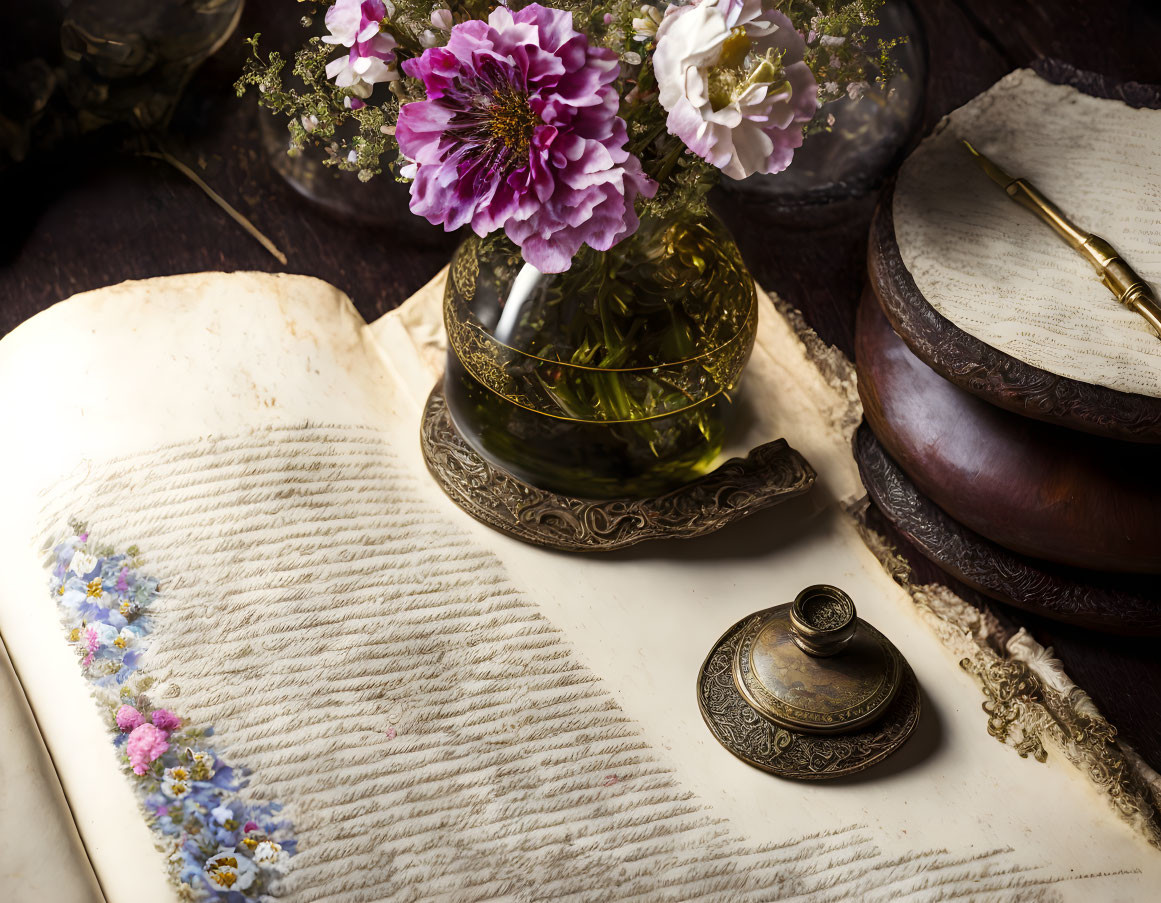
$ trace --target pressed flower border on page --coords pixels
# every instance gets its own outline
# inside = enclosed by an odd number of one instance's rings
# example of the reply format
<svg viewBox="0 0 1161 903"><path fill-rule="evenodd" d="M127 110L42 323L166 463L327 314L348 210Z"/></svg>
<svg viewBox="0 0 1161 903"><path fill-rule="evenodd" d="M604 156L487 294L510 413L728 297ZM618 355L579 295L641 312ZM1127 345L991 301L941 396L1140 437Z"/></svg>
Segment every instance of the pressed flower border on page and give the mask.
<svg viewBox="0 0 1161 903"><path fill-rule="evenodd" d="M135 545L122 554L95 544L84 524L73 523L73 535L54 546L49 563L51 596L60 612L84 676L107 713L110 733L167 865L171 879L186 899L251 903L270 893L272 882L283 874L296 850L292 824L280 816L280 803L245 800L239 793L248 783L245 771L228 765L209 742L214 728L186 726L176 713L151 705L147 693L153 681L138 667L153 625L149 612L159 593L159 581L141 572L144 562Z"/></svg>

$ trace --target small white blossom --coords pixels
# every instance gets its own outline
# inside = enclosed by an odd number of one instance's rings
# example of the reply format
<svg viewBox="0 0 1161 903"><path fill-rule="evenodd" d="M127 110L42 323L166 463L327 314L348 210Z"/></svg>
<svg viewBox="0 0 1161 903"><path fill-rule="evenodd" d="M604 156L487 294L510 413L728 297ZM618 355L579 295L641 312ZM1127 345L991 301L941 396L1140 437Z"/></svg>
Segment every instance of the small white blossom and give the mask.
<svg viewBox="0 0 1161 903"><path fill-rule="evenodd" d="M72 571L79 577L83 577L87 575L95 569L98 563L98 559L94 556L82 550L78 549L74 554L68 567L68 569Z"/></svg>
<svg viewBox="0 0 1161 903"><path fill-rule="evenodd" d="M846 42L846 38L841 36L825 35L820 36L820 42L821 46L830 47L837 47L841 46Z"/></svg>
<svg viewBox="0 0 1161 903"><path fill-rule="evenodd" d="M217 887L229 891L243 891L250 887L257 872L257 867L252 860L239 854L232 847L220 851L205 861L204 870L211 883Z"/></svg>
<svg viewBox="0 0 1161 903"><path fill-rule="evenodd" d="M288 859L288 855L276 841L266 840L259 843L253 851L253 860L264 868L278 868Z"/></svg>
<svg viewBox="0 0 1161 903"><path fill-rule="evenodd" d="M165 770L161 786L162 792L173 799L180 800L187 796L192 791L191 774L187 768L180 766Z"/></svg>
<svg viewBox="0 0 1161 903"><path fill-rule="evenodd" d="M633 36L635 40L643 42L647 41L654 37L663 17L663 12L659 8L648 5L642 5L638 11L640 15L632 19Z"/></svg>

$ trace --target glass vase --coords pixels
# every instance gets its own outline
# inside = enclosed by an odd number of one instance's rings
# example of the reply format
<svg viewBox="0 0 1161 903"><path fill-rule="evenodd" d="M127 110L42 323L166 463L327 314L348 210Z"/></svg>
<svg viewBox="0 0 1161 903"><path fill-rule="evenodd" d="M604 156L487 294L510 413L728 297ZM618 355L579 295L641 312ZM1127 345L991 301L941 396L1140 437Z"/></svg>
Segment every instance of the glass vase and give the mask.
<svg viewBox="0 0 1161 903"><path fill-rule="evenodd" d="M729 232L712 214L685 214L643 220L638 231L605 253L583 247L565 273L545 275L523 261L517 248L501 235L467 239L454 256L444 298L444 315L449 344L444 390L452 417L463 436L483 457L533 486L583 498L640 497L659 494L705 473L721 451L729 424L733 396L753 346L758 319L755 287Z"/></svg>

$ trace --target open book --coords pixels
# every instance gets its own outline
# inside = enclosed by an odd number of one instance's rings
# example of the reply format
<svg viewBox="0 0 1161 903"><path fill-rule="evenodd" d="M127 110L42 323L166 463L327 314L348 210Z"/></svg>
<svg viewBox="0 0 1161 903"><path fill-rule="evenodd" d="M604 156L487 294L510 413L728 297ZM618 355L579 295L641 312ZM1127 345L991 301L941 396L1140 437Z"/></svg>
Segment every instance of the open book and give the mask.
<svg viewBox="0 0 1161 903"><path fill-rule="evenodd" d="M1161 857L1079 770L1054 753L1041 765L989 737L978 687L863 542L843 503L862 495L848 443L858 412L851 387L816 367L789 321L763 297L757 346L742 389L751 415L743 445L785 437L820 473L811 494L697 541L654 543L605 557L577 557L529 547L480 527L438 493L419 456L418 413L441 368L440 279L370 326L339 291L310 277L202 273L126 284L77 296L33 318L0 343L5 579L0 586L0 631L15 670L0 661L4 732L0 860L9 900L161 901L174 899L399 900L952 900L1149 899L1161 879ZM915 737L893 758L856 778L815 785L780 780L735 760L702 725L693 688L701 660L730 624L820 581L838 584L909 659L922 687L925 714Z"/></svg>

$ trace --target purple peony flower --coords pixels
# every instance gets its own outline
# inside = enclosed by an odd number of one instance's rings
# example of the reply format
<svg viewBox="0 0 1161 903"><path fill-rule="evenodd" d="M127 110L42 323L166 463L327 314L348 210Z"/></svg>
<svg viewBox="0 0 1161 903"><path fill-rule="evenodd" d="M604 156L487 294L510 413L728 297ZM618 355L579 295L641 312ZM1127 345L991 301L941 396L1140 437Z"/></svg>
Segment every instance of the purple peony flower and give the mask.
<svg viewBox="0 0 1161 903"><path fill-rule="evenodd" d="M776 173L786 169L803 140L803 127L816 113L818 89L813 73L803 60L805 43L786 15L774 10L763 10L761 0L703 0L695 5L669 8L658 29L654 65L659 88L659 101L669 114L667 124L669 132L681 138L691 150L733 178L740 179L757 172Z"/></svg>
<svg viewBox="0 0 1161 903"><path fill-rule="evenodd" d="M398 79L398 74L390 65L395 59L396 40L390 35L381 31L381 25L388 15L384 0L338 0L325 14L325 21L330 33L322 38L323 43L337 44L349 48L349 52L329 62L326 68L327 77L335 80L337 87L350 87L356 96L352 101L353 106L363 106L358 99L368 97L376 83Z"/></svg>
<svg viewBox="0 0 1161 903"><path fill-rule="evenodd" d="M480 237L500 228L521 248L525 260L543 272L564 272L583 243L604 251L637 229L634 201L638 193L651 197L658 186L644 175L638 159L626 150L627 124L617 116L619 63L613 51L589 46L587 37L573 29L571 14L533 4L514 13L500 6L485 21L471 20L453 27L446 47L427 49L421 57L402 63L405 73L423 80L428 100L403 105L395 132L401 153L411 162L403 173L413 179L410 210L451 231L468 223Z"/></svg>

